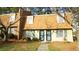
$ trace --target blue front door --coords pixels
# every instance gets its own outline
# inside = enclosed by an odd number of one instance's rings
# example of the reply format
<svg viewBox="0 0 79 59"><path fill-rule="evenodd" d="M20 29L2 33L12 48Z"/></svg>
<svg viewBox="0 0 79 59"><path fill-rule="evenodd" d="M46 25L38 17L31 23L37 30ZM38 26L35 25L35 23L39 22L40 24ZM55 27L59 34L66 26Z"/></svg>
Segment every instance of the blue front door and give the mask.
<svg viewBox="0 0 79 59"><path fill-rule="evenodd" d="M46 30L46 35L44 31L45 30L40 30L40 40L42 41L47 40L45 41L51 41L51 31L50 30ZM46 36L46 39L45 38Z"/></svg>
<svg viewBox="0 0 79 59"><path fill-rule="evenodd" d="M51 32L52 31L48 30L46 32L46 39L47 41L51 41Z"/></svg>
<svg viewBox="0 0 79 59"><path fill-rule="evenodd" d="M44 41L44 35L45 37L44 33L44 30L40 30L40 40L43 41Z"/></svg>

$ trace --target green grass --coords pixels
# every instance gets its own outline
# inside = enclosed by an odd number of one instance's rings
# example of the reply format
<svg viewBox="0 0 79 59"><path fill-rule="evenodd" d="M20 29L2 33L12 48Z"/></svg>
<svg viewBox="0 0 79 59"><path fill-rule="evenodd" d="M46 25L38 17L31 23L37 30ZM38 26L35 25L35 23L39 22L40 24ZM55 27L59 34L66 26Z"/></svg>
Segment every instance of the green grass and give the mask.
<svg viewBox="0 0 79 59"><path fill-rule="evenodd" d="M11 44L5 43L2 45L0 45L0 51L8 51L15 46L14 45L14 44L9 43Z"/></svg>
<svg viewBox="0 0 79 59"><path fill-rule="evenodd" d="M34 43L28 43L27 46L27 50L30 51L36 51L38 48L40 44L36 42Z"/></svg>
<svg viewBox="0 0 79 59"><path fill-rule="evenodd" d="M52 47L54 48L49 47L49 49L48 47L49 51L60 51L60 49L58 48Z"/></svg>
<svg viewBox="0 0 79 59"><path fill-rule="evenodd" d="M15 45L13 49L10 50L14 51L36 51L40 44L39 42L30 42L28 43L19 43Z"/></svg>
<svg viewBox="0 0 79 59"><path fill-rule="evenodd" d="M0 51L36 51L40 44L40 42L27 42L29 43L25 42L18 42L16 43L5 43L1 45L0 46Z"/></svg>

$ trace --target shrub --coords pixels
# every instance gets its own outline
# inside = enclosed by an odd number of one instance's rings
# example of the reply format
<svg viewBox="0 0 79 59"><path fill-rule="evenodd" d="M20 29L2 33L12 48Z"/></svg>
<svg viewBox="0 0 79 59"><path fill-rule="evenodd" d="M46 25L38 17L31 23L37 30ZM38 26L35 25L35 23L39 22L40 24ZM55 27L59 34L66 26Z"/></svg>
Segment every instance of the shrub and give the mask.
<svg viewBox="0 0 79 59"><path fill-rule="evenodd" d="M11 33L9 33L8 36L9 39L17 39L17 35L15 35Z"/></svg>
<svg viewBox="0 0 79 59"><path fill-rule="evenodd" d="M0 34L0 39L3 39L4 37L4 35L2 34Z"/></svg>
<svg viewBox="0 0 79 59"><path fill-rule="evenodd" d="M24 38L29 42L32 41L30 37L26 37L28 38Z"/></svg>
<svg viewBox="0 0 79 59"><path fill-rule="evenodd" d="M41 41L37 38L33 38L32 41Z"/></svg>
<svg viewBox="0 0 79 59"><path fill-rule="evenodd" d="M77 37L75 36L73 36L73 40L76 41L77 41Z"/></svg>
<svg viewBox="0 0 79 59"><path fill-rule="evenodd" d="M8 39L17 39L17 35L15 35L11 33L8 34ZM4 37L4 35L2 34L0 34L0 39L3 39Z"/></svg>

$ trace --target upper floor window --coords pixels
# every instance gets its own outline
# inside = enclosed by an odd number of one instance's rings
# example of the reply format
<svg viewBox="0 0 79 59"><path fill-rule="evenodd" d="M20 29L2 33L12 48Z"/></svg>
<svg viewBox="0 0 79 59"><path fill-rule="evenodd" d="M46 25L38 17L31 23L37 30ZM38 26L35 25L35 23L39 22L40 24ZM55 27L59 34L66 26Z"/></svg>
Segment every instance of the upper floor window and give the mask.
<svg viewBox="0 0 79 59"><path fill-rule="evenodd" d="M27 16L27 24L33 24L33 16Z"/></svg>
<svg viewBox="0 0 79 59"><path fill-rule="evenodd" d="M15 20L15 14L11 14L10 17L10 22L14 22Z"/></svg>
<svg viewBox="0 0 79 59"><path fill-rule="evenodd" d="M63 19L64 15L64 13L61 13L61 14L63 17L62 17L58 15L57 16L57 23L64 23L65 22L64 17Z"/></svg>

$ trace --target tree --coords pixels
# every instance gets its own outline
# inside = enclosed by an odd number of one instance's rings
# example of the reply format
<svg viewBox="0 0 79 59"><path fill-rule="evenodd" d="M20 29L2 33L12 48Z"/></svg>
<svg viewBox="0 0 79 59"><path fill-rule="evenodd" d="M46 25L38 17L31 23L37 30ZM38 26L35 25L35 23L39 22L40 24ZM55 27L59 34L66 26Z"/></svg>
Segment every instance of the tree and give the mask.
<svg viewBox="0 0 79 59"><path fill-rule="evenodd" d="M2 26L2 30L1 30L4 36L5 41L8 41L8 32L9 28L20 20L20 17L19 19L12 23L7 23L9 24L5 25L4 24L0 18L0 25ZM20 8L15 8L17 9L13 8L9 8L7 9L11 9L7 11L19 10ZM3 11L3 9L6 10L7 8L2 8ZM17 14L18 13L15 13L15 17ZM0 9L1 9L1 8L0 7ZM21 11L19 11L19 12L20 12Z"/></svg>
<svg viewBox="0 0 79 59"><path fill-rule="evenodd" d="M53 12L50 10L54 10L50 7L33 7L31 8L30 8L32 12L33 15L37 15L46 14L51 14Z"/></svg>
<svg viewBox="0 0 79 59"><path fill-rule="evenodd" d="M17 11L17 7L0 7L0 14L8 13L15 12Z"/></svg>
<svg viewBox="0 0 79 59"><path fill-rule="evenodd" d="M70 9L74 16L74 20L75 18L76 20L75 19L77 25L78 22L79 25L79 8L77 7L73 8L70 8ZM76 27L76 33L77 39L78 49L79 47L79 29L78 24Z"/></svg>

